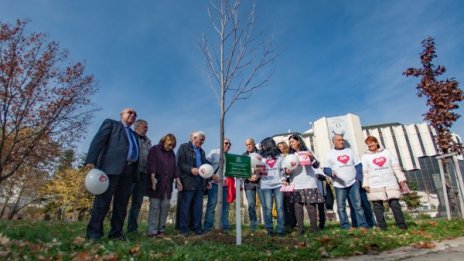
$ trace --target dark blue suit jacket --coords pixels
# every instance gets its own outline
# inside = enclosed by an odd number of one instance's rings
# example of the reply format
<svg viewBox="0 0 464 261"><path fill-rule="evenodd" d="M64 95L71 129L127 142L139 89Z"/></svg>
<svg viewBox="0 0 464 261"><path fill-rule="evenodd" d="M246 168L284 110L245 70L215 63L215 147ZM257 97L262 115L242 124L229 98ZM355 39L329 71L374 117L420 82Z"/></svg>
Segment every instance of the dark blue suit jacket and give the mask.
<svg viewBox="0 0 464 261"><path fill-rule="evenodd" d="M122 122L109 119L106 119L91 142L87 156L86 163L94 164L97 168L110 175L121 175L126 163L129 147L129 142ZM137 137L135 133L131 130L135 137Z"/></svg>

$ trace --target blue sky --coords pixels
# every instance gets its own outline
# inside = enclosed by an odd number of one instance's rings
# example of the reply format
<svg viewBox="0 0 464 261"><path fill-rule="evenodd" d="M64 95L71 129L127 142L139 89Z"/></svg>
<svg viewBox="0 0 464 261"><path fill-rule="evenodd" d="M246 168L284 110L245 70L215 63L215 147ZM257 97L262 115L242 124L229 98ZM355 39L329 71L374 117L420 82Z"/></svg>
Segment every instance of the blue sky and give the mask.
<svg viewBox="0 0 464 261"><path fill-rule="evenodd" d="M265 137L289 131L303 132L309 128L309 123L324 116L331 117L351 113L359 115L363 125L397 122L405 124L422 122L422 114L426 112L425 99L416 97L417 78L406 78L401 74L407 67L420 67L419 54L422 50L421 41L429 36L435 37L438 57L434 64L446 65L447 71L444 77L454 77L464 89L464 1L458 0L394 0L386 1L364 0L327 1L307 0L256 0L256 31L262 33L264 39L272 38L279 55L272 68L272 78L267 86L254 92L249 99L236 103L226 116L226 134L233 142L232 153L244 152L244 140L249 136L259 141ZM61 1L56 0L0 0L0 21L12 23L19 18L30 18L29 31L46 32L50 39L59 41L61 46L71 51L72 61L85 61L88 73L96 76L99 90L92 100L101 109L90 123L87 136L76 148L84 153L104 118L118 118L120 110L125 107L135 107L140 117L149 121L149 136L155 144L162 135L172 131L177 137L179 143L187 141L189 133L194 130L205 130L207 137L204 147L206 151L219 146L219 105L210 87L204 57L197 45L203 32L212 37L212 29L206 10L209 0L140 0L136 1L98 0ZM452 129L460 135L464 134L463 119L459 119ZM464 114L462 107L457 113Z"/></svg>

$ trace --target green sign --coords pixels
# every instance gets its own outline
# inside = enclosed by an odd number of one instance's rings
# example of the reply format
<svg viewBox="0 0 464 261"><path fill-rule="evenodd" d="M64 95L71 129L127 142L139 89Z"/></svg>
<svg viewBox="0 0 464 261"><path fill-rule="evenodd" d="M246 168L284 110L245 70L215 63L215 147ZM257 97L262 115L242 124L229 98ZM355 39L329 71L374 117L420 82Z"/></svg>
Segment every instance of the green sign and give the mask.
<svg viewBox="0 0 464 261"><path fill-rule="evenodd" d="M225 153L225 162L226 168L225 175L226 177L247 178L251 176L251 161L249 156L245 155L239 155Z"/></svg>

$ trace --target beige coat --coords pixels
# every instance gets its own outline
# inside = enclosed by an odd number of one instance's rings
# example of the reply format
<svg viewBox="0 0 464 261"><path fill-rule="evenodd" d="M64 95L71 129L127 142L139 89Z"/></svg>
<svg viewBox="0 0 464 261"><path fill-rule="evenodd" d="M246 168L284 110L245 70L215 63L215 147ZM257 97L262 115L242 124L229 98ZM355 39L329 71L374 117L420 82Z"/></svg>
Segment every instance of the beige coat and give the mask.
<svg viewBox="0 0 464 261"><path fill-rule="evenodd" d="M378 201L380 200L385 201L389 199L399 199L401 195L401 191L400 189L399 182L406 181L406 178L399 165L400 164L395 164L392 166L392 170L398 182L392 186L388 186L377 188L370 188L370 192L367 193L368 199L370 201ZM369 177L370 177L368 169L363 167L363 187L369 187ZM380 152L384 149L381 149L377 152ZM372 152L367 152L370 153Z"/></svg>

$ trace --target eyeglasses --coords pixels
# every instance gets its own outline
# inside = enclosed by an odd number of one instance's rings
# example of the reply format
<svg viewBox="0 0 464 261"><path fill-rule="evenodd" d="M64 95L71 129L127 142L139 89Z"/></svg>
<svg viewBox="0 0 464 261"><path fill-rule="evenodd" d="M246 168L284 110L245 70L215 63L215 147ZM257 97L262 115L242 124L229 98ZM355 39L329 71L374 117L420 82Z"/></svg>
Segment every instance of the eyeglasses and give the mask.
<svg viewBox="0 0 464 261"><path fill-rule="evenodd" d="M228 145L230 146L233 145L229 142L224 142L224 145Z"/></svg>

